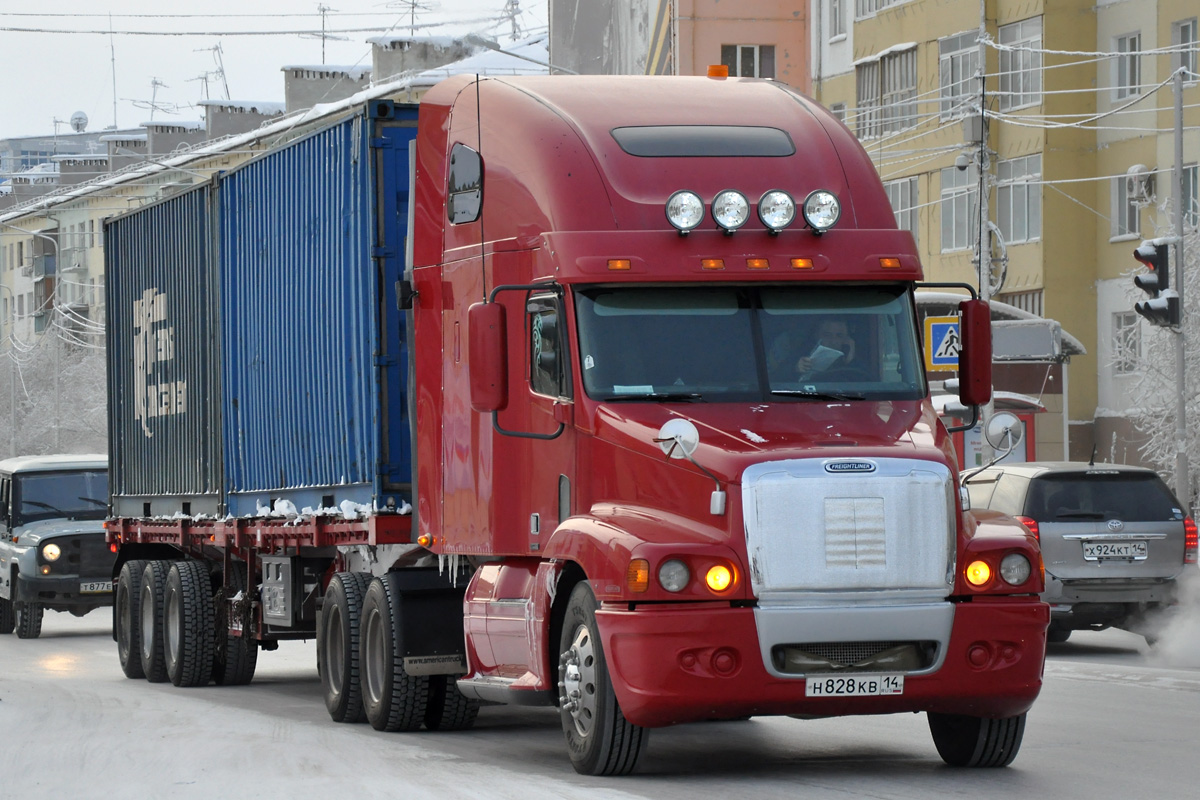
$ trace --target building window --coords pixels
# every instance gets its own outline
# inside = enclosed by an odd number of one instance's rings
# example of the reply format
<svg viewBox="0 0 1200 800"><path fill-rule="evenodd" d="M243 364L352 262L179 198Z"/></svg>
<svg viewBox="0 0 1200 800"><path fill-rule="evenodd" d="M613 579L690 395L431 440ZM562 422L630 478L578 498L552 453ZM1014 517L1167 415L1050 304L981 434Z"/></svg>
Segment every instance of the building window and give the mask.
<svg viewBox="0 0 1200 800"><path fill-rule="evenodd" d="M975 216L977 212L977 199L978 191L976 171L973 167L965 170L960 170L956 167L941 169L941 250L945 252L966 249L974 244Z"/></svg>
<svg viewBox="0 0 1200 800"><path fill-rule="evenodd" d="M1041 177L1041 155L1037 154L998 162L997 205L997 220L1001 235L1006 243L1018 243L1039 240L1041 232L1041 187L1037 182Z"/></svg>
<svg viewBox="0 0 1200 800"><path fill-rule="evenodd" d="M1034 17L1023 21L999 27L999 43L1009 49L1002 49L999 54L1000 80L1000 94L999 101L1001 110L1008 110L1036 104L1041 101L1042 83L1042 17Z"/></svg>
<svg viewBox="0 0 1200 800"><path fill-rule="evenodd" d="M1186 19L1172 24L1172 47L1177 50L1172 57L1172 71L1176 70L1183 66L1189 73L1183 77L1185 82L1194 82L1200 79L1198 63L1198 37L1197 18Z"/></svg>
<svg viewBox="0 0 1200 800"><path fill-rule="evenodd" d="M1122 375L1137 372L1140 358L1141 328L1138 315L1131 311L1123 311L1112 314L1113 338L1112 342L1113 356L1112 361L1114 374Z"/></svg>
<svg viewBox="0 0 1200 800"><path fill-rule="evenodd" d="M1132 236L1136 236L1140 228L1140 214L1135 195L1131 195L1128 191L1128 181L1126 176L1120 176L1112 180L1112 199L1111 236L1114 238Z"/></svg>
<svg viewBox="0 0 1200 800"><path fill-rule="evenodd" d="M1140 90L1140 32L1117 37L1115 41L1115 49L1118 54L1114 63L1115 75L1114 82L1116 99L1121 99L1138 94Z"/></svg>
<svg viewBox="0 0 1200 800"><path fill-rule="evenodd" d="M835 103L830 106L830 111L838 120L844 124L846 123L846 107L845 103L838 102L840 103Z"/></svg>
<svg viewBox="0 0 1200 800"><path fill-rule="evenodd" d="M1191 229L1196 229L1200 220L1200 199L1197 182L1199 176L1197 165L1185 166L1182 172L1182 192L1185 226Z"/></svg>
<svg viewBox="0 0 1200 800"><path fill-rule="evenodd" d="M874 14L891 6L906 2L908 0L856 0L856 18L860 19Z"/></svg>
<svg viewBox="0 0 1200 800"><path fill-rule="evenodd" d="M721 63L728 68L730 77L753 77L774 79L775 75L775 47L771 45L721 45Z"/></svg>
<svg viewBox="0 0 1200 800"><path fill-rule="evenodd" d="M904 130L917 124L916 79L916 48L888 54L877 61L871 61L859 65L856 70L858 114L857 131L860 139L873 138L879 135Z"/></svg>
<svg viewBox="0 0 1200 800"><path fill-rule="evenodd" d="M911 232L916 240L918 233L918 195L917 176L888 182L884 184L895 215L897 228Z"/></svg>
<svg viewBox="0 0 1200 800"><path fill-rule="evenodd" d="M940 112L943 119L962 115L968 112L970 103L980 95L977 78L979 50L976 41L978 33L973 30L939 40L939 62Z"/></svg>
<svg viewBox="0 0 1200 800"><path fill-rule="evenodd" d="M830 0L829 9L829 24L830 38L834 38L846 35L845 0Z"/></svg>

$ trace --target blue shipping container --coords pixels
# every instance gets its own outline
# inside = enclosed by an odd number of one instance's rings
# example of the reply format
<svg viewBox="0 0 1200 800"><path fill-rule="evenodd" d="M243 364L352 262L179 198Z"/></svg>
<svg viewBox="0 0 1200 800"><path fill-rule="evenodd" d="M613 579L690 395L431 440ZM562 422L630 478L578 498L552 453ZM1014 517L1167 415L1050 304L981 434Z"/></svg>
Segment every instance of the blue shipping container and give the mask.
<svg viewBox="0 0 1200 800"><path fill-rule="evenodd" d="M187 405L160 404L169 410L142 426L135 404L114 404L110 417L114 512L121 516L211 513L244 516L284 498L301 508L335 505L345 500L381 507L391 498L408 500L411 464L404 321L396 306L395 285L403 274L409 179L409 147L416 134L416 107L373 101L365 112L342 119L215 178L209 186L110 221L110 241L122 244L108 256L110 397L126 397L139 380L136 337L125 318L152 289L163 293L162 339L176 335L172 364L155 362L154 387L187 370L186 398L205 388L215 397L207 425ZM160 255L163 250L188 253L190 274ZM205 219L185 227L159 220L187 212ZM211 299L203 304L187 288L208 282ZM151 475L157 470L172 478L168 483Z"/></svg>

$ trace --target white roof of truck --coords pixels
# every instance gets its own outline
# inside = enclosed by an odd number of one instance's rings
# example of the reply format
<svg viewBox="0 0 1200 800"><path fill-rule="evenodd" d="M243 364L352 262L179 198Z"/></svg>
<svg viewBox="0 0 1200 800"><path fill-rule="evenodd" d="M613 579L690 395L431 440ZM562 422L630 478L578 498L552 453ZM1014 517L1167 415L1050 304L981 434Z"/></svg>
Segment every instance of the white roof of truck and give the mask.
<svg viewBox="0 0 1200 800"><path fill-rule="evenodd" d="M0 460L0 472L7 473L63 470L74 469L108 469L108 456L104 454L85 454L71 455L63 454L58 455L24 456Z"/></svg>

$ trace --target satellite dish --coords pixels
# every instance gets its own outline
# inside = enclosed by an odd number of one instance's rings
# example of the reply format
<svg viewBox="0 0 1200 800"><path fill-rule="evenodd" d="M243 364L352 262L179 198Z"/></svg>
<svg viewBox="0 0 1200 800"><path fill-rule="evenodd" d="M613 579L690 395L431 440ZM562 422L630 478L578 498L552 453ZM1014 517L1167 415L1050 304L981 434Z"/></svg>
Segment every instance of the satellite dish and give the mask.
<svg viewBox="0 0 1200 800"><path fill-rule="evenodd" d="M83 111L77 111L70 117L70 122L72 129L76 132L82 132L85 130L88 123L88 117Z"/></svg>

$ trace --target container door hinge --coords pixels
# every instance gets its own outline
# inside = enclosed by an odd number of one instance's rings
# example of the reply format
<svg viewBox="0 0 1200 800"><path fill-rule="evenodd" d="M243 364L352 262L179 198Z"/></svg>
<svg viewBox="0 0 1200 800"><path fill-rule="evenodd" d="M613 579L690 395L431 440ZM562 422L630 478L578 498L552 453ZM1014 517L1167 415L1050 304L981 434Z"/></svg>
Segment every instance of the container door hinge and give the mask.
<svg viewBox="0 0 1200 800"><path fill-rule="evenodd" d="M373 257L377 259L387 259L395 256L394 248L384 245L373 247Z"/></svg>
<svg viewBox="0 0 1200 800"><path fill-rule="evenodd" d="M397 306L399 310L408 310L412 309L419 294L413 287L411 281L407 280L398 280L396 284Z"/></svg>

